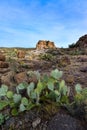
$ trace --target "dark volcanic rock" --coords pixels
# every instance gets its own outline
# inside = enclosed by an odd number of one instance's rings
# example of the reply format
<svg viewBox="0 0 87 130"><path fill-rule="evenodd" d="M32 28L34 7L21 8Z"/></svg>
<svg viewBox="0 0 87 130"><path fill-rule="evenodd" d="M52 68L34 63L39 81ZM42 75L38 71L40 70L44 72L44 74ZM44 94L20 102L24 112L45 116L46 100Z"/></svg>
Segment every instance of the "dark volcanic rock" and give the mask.
<svg viewBox="0 0 87 130"><path fill-rule="evenodd" d="M68 115L58 114L49 122L48 127L48 129L46 130L85 130L85 127L84 129L80 122L76 119Z"/></svg>
<svg viewBox="0 0 87 130"><path fill-rule="evenodd" d="M62 50L59 48L55 48L57 49L51 49L47 50L47 53L49 53L55 56L62 55L64 55L64 51L63 53Z"/></svg>
<svg viewBox="0 0 87 130"><path fill-rule="evenodd" d="M52 48L52 49L56 48L54 42L49 41L39 40L37 44L36 45L36 49L45 49Z"/></svg>

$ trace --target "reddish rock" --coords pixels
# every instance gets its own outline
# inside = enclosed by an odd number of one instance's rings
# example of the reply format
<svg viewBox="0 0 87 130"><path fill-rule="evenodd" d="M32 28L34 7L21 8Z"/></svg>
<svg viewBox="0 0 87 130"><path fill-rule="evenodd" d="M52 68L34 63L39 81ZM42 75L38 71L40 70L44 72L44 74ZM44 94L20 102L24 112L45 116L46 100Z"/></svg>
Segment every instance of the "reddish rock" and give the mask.
<svg viewBox="0 0 87 130"><path fill-rule="evenodd" d="M17 53L17 57L20 58L25 58L25 51L21 50L20 49Z"/></svg>
<svg viewBox="0 0 87 130"><path fill-rule="evenodd" d="M27 76L25 72L21 72L17 74L14 76L14 78L17 84L24 82L27 82Z"/></svg>
<svg viewBox="0 0 87 130"><path fill-rule="evenodd" d="M0 61L5 61L5 59L6 59L4 55L0 54Z"/></svg>
<svg viewBox="0 0 87 130"><path fill-rule="evenodd" d="M36 45L36 49L45 49L52 48L52 49L56 48L54 42L49 41L39 40L37 44Z"/></svg>
<svg viewBox="0 0 87 130"><path fill-rule="evenodd" d="M8 68L9 66L10 65L6 62L0 61L0 68Z"/></svg>
<svg viewBox="0 0 87 130"><path fill-rule="evenodd" d="M11 71L7 73L6 74L1 76L1 84L4 84L10 87L11 85L11 88L13 83L11 82L13 82L14 72Z"/></svg>

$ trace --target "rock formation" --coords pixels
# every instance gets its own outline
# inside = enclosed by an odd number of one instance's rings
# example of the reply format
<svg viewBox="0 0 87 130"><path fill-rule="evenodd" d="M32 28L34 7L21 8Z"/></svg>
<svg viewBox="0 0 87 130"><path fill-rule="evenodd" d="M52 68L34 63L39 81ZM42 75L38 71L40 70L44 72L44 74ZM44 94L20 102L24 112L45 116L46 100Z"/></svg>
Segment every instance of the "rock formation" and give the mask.
<svg viewBox="0 0 87 130"><path fill-rule="evenodd" d="M0 61L5 61L6 57L5 59L5 56L0 53Z"/></svg>
<svg viewBox="0 0 87 130"><path fill-rule="evenodd" d="M8 68L9 66L10 65L6 62L4 61L6 60L5 56L0 53L0 68Z"/></svg>
<svg viewBox="0 0 87 130"><path fill-rule="evenodd" d="M78 48L82 49L83 48L87 48L87 34L79 38L79 40L74 44L70 45L70 48Z"/></svg>
<svg viewBox="0 0 87 130"><path fill-rule="evenodd" d="M79 47L82 48L80 47L85 48L86 47L87 49L87 34L83 36L79 38L79 39L76 43L76 47Z"/></svg>
<svg viewBox="0 0 87 130"><path fill-rule="evenodd" d="M52 49L56 48L54 42L43 40L39 40L37 44L36 45L36 49L45 49L52 48Z"/></svg>
<svg viewBox="0 0 87 130"><path fill-rule="evenodd" d="M25 51L21 50L20 49L17 53L17 57L20 58L25 58Z"/></svg>

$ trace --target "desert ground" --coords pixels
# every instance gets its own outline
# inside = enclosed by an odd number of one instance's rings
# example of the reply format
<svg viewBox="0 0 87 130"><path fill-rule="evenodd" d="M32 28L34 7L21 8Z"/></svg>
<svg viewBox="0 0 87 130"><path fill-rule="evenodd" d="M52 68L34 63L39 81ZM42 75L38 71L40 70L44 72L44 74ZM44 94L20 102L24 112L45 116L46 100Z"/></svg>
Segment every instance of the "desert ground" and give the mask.
<svg viewBox="0 0 87 130"><path fill-rule="evenodd" d="M79 83L82 87L83 88L87 87L87 54L80 53L82 52L75 50L77 49L65 49L61 48L51 49L46 49L38 50L34 48L33 49L17 48L0 48L1 55L0 58L1 59L0 66L0 85L4 84L8 86L10 91L15 91L16 86L21 83L24 82L30 83L31 82L37 82L35 77L30 78L32 77L27 76L27 73L33 71L38 71L41 75L45 74L49 75L51 71L57 69L64 72L63 73L62 79L65 80L66 85L70 88L70 95L71 101L73 98L75 89L75 85ZM59 108L61 109L53 108L49 109L48 108L49 112L43 109L39 111L39 110L35 108L28 111L26 111L22 113L17 116L12 116L8 119L1 125L1 129L4 130L16 130L14 129L23 130L28 130L26 129L33 130L43 130L48 129L61 130L61 128L67 130L73 130L77 129L86 130L87 126L86 124L86 120L84 118L84 112L81 111L83 110L78 110L76 114L73 115L68 112L65 108ZM9 108L6 108L6 109L1 112L3 113L9 113Z"/></svg>

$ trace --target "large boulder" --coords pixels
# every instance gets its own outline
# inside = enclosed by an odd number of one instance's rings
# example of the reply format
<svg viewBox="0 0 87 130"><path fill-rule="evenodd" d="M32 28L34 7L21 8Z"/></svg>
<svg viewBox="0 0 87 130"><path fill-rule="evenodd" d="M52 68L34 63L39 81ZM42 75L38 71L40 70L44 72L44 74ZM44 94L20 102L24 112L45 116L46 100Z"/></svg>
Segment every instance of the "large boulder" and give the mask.
<svg viewBox="0 0 87 130"><path fill-rule="evenodd" d="M17 73L14 77L15 82L18 84L22 83L23 82L27 82L27 76L25 72L19 72L21 73Z"/></svg>
<svg viewBox="0 0 87 130"><path fill-rule="evenodd" d="M13 77L14 79L14 72L13 71L9 71L9 72L4 74L4 75L1 76L1 84L4 84L10 87L11 89L14 84Z"/></svg>
<svg viewBox="0 0 87 130"><path fill-rule="evenodd" d="M9 66L9 64L5 61L6 59L5 54L4 56L1 52L0 54L0 68L8 68Z"/></svg>
<svg viewBox="0 0 87 130"><path fill-rule="evenodd" d="M18 50L17 55L18 58L25 58L25 51L21 50Z"/></svg>
<svg viewBox="0 0 87 130"><path fill-rule="evenodd" d="M55 45L54 42L43 40L39 40L37 44L36 45L36 49L47 49L52 48L53 49L57 47Z"/></svg>
<svg viewBox="0 0 87 130"><path fill-rule="evenodd" d="M6 59L5 55L4 55L0 53L0 61L5 61Z"/></svg>

